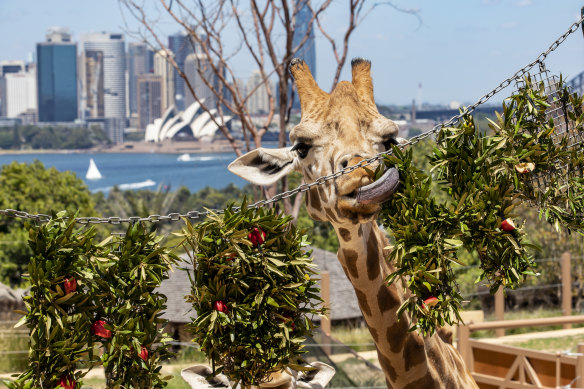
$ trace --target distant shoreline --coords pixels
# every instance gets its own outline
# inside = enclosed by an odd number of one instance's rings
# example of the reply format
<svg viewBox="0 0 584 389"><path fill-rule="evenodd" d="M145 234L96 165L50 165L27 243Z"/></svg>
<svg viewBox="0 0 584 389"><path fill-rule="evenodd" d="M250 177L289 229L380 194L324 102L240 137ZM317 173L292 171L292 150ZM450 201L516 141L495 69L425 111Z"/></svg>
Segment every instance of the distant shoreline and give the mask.
<svg viewBox="0 0 584 389"><path fill-rule="evenodd" d="M187 153L191 154L208 153L226 153L233 152L233 148L227 140L217 140L213 142L187 141L167 141L159 143L143 142L145 141L126 142L122 144L107 146L100 146L88 149L35 149L13 150L0 150L0 155L42 154L87 154L110 153L151 153L174 154L183 154Z"/></svg>

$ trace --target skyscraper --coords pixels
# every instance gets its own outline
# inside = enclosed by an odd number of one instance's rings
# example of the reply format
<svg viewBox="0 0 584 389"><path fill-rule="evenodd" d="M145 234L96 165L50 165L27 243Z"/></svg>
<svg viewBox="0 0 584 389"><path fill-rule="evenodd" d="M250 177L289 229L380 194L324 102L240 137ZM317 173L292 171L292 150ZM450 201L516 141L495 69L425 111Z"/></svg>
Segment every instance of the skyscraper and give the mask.
<svg viewBox="0 0 584 389"><path fill-rule="evenodd" d="M169 47L179 68L184 71L185 69L185 61L188 55L194 53L195 51L194 43L186 33L182 32L169 36ZM191 93L185 87L185 83L178 72L175 69L174 74L175 104L179 111L186 109L184 99L186 95Z"/></svg>
<svg viewBox="0 0 584 389"><path fill-rule="evenodd" d="M217 90L218 84L218 78L207 59L203 54L189 54L185 60L184 67L185 74L195 92L196 96L200 99L204 99L204 104L210 109L216 108L217 104L217 97L211 89L210 85ZM185 85L185 95L184 100L185 108L189 107L196 100Z"/></svg>
<svg viewBox="0 0 584 389"><path fill-rule="evenodd" d="M161 50L154 55L154 74L159 75L162 77L163 86L164 92L162 96L162 110L163 112L171 106L174 105L174 97L175 93L174 82L174 67L169 63L167 59L167 55L170 55L165 51Z"/></svg>
<svg viewBox="0 0 584 389"><path fill-rule="evenodd" d="M309 0L297 0L295 6L298 10L295 21L293 39L293 47L297 47L302 41L304 37L308 34L308 38L296 53L295 57L303 59L310 69L313 76L316 80L316 58L315 41L314 26L311 22L313 15L309 5ZM310 33L307 32L310 26Z"/></svg>
<svg viewBox="0 0 584 389"><path fill-rule="evenodd" d="M308 36L305 42L298 50L294 56L303 59L308 66L314 78L316 79L316 57L315 42L314 25L311 21L313 14L309 6L309 0L297 0L295 6L298 10L295 21L293 39L293 48L297 47L308 33ZM296 93L294 96L293 108L300 109L300 102ZM310 33L307 32L310 26Z"/></svg>
<svg viewBox="0 0 584 389"><path fill-rule="evenodd" d="M2 76L9 73L16 73L25 71L26 67L25 66L25 62L21 60L3 60L1 61L0 62L0 76Z"/></svg>
<svg viewBox="0 0 584 389"><path fill-rule="evenodd" d="M46 42L38 43L36 47L37 53L38 119L41 122L67 122L74 121L78 116L77 91L77 45L71 41L71 35L66 28L51 27L46 34Z"/></svg>
<svg viewBox="0 0 584 389"><path fill-rule="evenodd" d="M161 118L163 113L162 104L162 97L164 94L163 80L162 76L153 74L142 74L137 77L137 96L139 124L139 128L145 130L147 125L154 122L154 119Z"/></svg>
<svg viewBox="0 0 584 389"><path fill-rule="evenodd" d="M83 71L81 77L83 113L87 117L100 117L104 119L106 133L114 143L123 143L123 131L126 125L125 45L123 35L118 33L100 32L102 33L91 33L82 35L83 51L81 58Z"/></svg>
<svg viewBox="0 0 584 389"><path fill-rule="evenodd" d="M154 53L146 44L137 42L131 42L128 46L128 86L129 114L131 115L137 112L138 109L137 78L140 75L154 72L153 71L153 59Z"/></svg>
<svg viewBox="0 0 584 389"><path fill-rule="evenodd" d="M255 70L247 81L245 88L246 94L253 93L248 98L246 105L248 112L252 114L267 113L269 110L269 103L268 88L273 91L269 80L264 81L259 70Z"/></svg>
<svg viewBox="0 0 584 389"><path fill-rule="evenodd" d="M1 99L3 102L3 115L11 118L15 118L28 111L37 109L37 99L36 76L34 72L21 72L17 73L7 73L0 79L2 94Z"/></svg>

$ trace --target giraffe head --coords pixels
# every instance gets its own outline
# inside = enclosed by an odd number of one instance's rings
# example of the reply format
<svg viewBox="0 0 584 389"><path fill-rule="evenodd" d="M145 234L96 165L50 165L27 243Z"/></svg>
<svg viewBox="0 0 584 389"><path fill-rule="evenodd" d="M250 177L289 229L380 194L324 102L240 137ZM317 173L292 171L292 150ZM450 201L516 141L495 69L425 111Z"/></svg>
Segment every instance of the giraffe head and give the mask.
<svg viewBox="0 0 584 389"><path fill-rule="evenodd" d="M352 82L342 80L330 94L319 88L303 60L294 59L289 68L295 80L301 105L302 116L299 124L290 131L291 147L276 149L259 148L240 157L228 166L230 171L258 185L270 185L293 171L301 172L307 184L322 176L329 175L388 149L397 142L398 128L396 124L379 113L374 102L372 79L370 73L371 64L368 60L356 59L352 61ZM367 222L375 218L380 208L379 203L393 194L399 180L396 169L390 169L375 184L367 169L359 168L324 184L312 187L307 194L307 210L315 220L329 221L336 225ZM368 168L376 170L374 165Z"/></svg>

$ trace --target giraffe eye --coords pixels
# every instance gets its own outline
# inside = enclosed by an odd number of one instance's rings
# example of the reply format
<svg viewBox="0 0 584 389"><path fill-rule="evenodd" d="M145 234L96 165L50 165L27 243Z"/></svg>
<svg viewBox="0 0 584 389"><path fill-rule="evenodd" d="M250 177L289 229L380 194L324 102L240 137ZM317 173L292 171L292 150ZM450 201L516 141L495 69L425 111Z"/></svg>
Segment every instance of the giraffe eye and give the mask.
<svg viewBox="0 0 584 389"><path fill-rule="evenodd" d="M398 145L399 143L397 139L393 138L388 138L383 142L383 146L384 146L386 150L388 150L390 149L392 145Z"/></svg>
<svg viewBox="0 0 584 389"><path fill-rule="evenodd" d="M306 157L311 146L304 143L297 143L292 147L291 151L296 151L299 157L303 159Z"/></svg>

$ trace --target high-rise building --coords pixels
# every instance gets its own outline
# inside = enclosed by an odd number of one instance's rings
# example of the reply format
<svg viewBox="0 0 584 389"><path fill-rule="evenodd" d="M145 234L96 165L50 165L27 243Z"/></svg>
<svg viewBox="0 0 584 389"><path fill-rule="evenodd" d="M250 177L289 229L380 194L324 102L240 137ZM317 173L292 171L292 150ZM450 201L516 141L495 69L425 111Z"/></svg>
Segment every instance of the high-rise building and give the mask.
<svg viewBox="0 0 584 389"><path fill-rule="evenodd" d="M154 55L154 74L162 76L163 88L164 92L162 96L162 110L163 112L171 106L175 104L174 101L175 92L174 83L174 68L167 58L167 56L172 54L163 50L161 50Z"/></svg>
<svg viewBox="0 0 584 389"><path fill-rule="evenodd" d="M273 91L273 89L269 80L264 80L259 70L255 70L249 78L245 86L246 95L251 93L246 102L246 107L249 113L254 114L261 114L269 112L269 99L268 90Z"/></svg>
<svg viewBox="0 0 584 389"><path fill-rule="evenodd" d="M126 96L125 57L125 44L123 35L118 33L101 32L85 34L81 36L83 51L81 58L81 69L82 109L84 118L104 118L105 128L107 134L114 143L123 143L123 131L126 125Z"/></svg>
<svg viewBox="0 0 584 389"><path fill-rule="evenodd" d="M153 61L154 53L146 44L138 42L131 42L128 46L127 66L128 74L128 86L129 114L131 115L138 112L137 91L137 77L143 74L152 73L154 69Z"/></svg>
<svg viewBox="0 0 584 389"><path fill-rule="evenodd" d="M163 78L159 75L151 74L142 74L137 77L137 96L138 108L139 128L145 130L147 125L154 122L154 120L162 117L163 112L162 101L162 97L164 94Z"/></svg>
<svg viewBox="0 0 584 389"><path fill-rule="evenodd" d="M309 0L297 0L295 6L298 10L295 20L293 38L293 47L297 47L308 33L308 36L305 42L298 50L295 55L295 57L303 59L310 69L313 76L316 80L316 57L315 42L314 23L310 21L313 17L313 14L309 6ZM308 31L310 26L310 33Z"/></svg>
<svg viewBox="0 0 584 389"><path fill-rule="evenodd" d="M74 121L78 116L77 77L77 45L71 41L71 35L67 29L52 26L47 33L46 42L38 43L36 47L37 53L37 72L38 100L38 121L43 122L67 122Z"/></svg>
<svg viewBox="0 0 584 389"><path fill-rule="evenodd" d="M207 58L201 54L189 54L185 60L184 69L185 74L195 93L199 100L204 99L204 105L211 109L216 108L217 104L217 97L211 89L212 86L216 91L218 87L218 78L212 68ZM189 107L196 100L185 85L185 94L184 99L185 107Z"/></svg>
<svg viewBox="0 0 584 389"><path fill-rule="evenodd" d="M24 113L31 110L37 111L37 99L36 76L35 72L30 72L8 73L0 78L2 94L1 99L3 103L2 115L11 118L15 118Z"/></svg>
<svg viewBox="0 0 584 389"><path fill-rule="evenodd" d="M312 22L313 14L309 6L309 0L295 0L295 8L298 9L295 20L293 38L293 47L295 48L300 45L300 44L307 34L308 35L307 39L297 51L294 56L294 57L303 59L308 66L314 78L316 79L316 57L315 42L314 23ZM294 94L293 108L300 109L300 104L297 93ZM310 33L308 31L310 26Z"/></svg>
<svg viewBox="0 0 584 389"><path fill-rule="evenodd" d="M195 45L191 38L186 33L182 32L169 36L169 49L174 55L174 59L180 69L184 72L185 68L185 61L187 56L195 52ZM179 73L175 69L174 74L175 104L178 110L181 111L186 107L184 99L187 94L189 94L188 88L185 87L185 83Z"/></svg>
<svg viewBox="0 0 584 389"><path fill-rule="evenodd" d="M4 60L0 61L0 76L3 76L4 74L13 73L24 72L26 69L25 62L21 60Z"/></svg>
<svg viewBox="0 0 584 389"><path fill-rule="evenodd" d="M92 118L99 118L104 117L104 103L105 99L104 88L104 78L103 51L99 50L84 50L81 55L79 61L81 93L81 116L83 119Z"/></svg>

